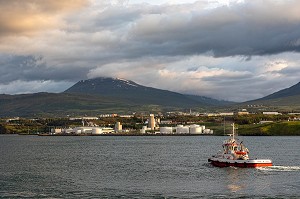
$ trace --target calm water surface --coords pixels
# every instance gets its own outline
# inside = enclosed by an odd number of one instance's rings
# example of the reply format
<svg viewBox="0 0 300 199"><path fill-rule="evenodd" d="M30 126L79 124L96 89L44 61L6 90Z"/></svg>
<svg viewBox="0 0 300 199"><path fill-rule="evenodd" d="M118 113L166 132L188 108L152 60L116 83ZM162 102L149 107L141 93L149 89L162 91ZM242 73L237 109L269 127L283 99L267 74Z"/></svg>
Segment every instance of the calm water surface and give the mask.
<svg viewBox="0 0 300 199"><path fill-rule="evenodd" d="M207 158L218 151L225 137L205 136L169 137L165 136L161 137L50 137L1 135L0 140L1 157L0 162L0 198L7 198L300 198L300 137L240 137L249 149L251 157L271 158L275 166L263 169L239 168L232 167L226 168L219 168L213 167L207 163Z"/></svg>

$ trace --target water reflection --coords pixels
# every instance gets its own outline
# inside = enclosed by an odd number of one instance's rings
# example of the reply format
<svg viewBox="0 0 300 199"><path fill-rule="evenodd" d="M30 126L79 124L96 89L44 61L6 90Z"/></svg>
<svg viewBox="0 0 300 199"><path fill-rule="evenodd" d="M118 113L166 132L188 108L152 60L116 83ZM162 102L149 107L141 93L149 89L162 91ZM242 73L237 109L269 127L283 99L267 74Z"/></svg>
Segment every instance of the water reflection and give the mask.
<svg viewBox="0 0 300 199"><path fill-rule="evenodd" d="M227 189L232 193L241 192L247 187L245 181L245 180L247 176L245 170L249 170L247 169L243 169L234 167L230 167L226 169L227 179Z"/></svg>

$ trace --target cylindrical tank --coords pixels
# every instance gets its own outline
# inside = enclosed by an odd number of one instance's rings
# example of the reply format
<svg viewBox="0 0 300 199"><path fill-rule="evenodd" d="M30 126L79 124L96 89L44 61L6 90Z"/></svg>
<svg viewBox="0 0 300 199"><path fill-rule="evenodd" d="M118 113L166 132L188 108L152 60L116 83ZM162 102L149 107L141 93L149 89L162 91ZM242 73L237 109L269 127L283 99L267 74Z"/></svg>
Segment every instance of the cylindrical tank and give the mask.
<svg viewBox="0 0 300 199"><path fill-rule="evenodd" d="M100 128L94 128L93 127L92 132L93 135L97 135L102 134L102 129Z"/></svg>
<svg viewBox="0 0 300 199"><path fill-rule="evenodd" d="M163 134L172 134L173 132L173 128L171 127L160 127L160 133Z"/></svg>
<svg viewBox="0 0 300 199"><path fill-rule="evenodd" d="M196 126L192 126L194 127L190 127L190 134L202 134L202 129L199 125L198 127Z"/></svg>
<svg viewBox="0 0 300 199"><path fill-rule="evenodd" d="M213 131L209 129L204 129L203 132L205 134L213 134Z"/></svg>
<svg viewBox="0 0 300 199"><path fill-rule="evenodd" d="M189 127L180 125L181 126L177 126L176 129L176 133L179 134L188 134L189 132Z"/></svg>

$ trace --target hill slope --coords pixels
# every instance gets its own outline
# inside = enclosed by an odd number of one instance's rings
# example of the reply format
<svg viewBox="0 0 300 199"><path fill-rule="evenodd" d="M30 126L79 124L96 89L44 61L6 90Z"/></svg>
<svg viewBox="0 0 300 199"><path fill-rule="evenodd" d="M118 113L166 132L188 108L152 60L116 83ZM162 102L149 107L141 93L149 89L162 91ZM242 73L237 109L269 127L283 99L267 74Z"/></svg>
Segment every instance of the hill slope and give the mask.
<svg viewBox="0 0 300 199"><path fill-rule="evenodd" d="M112 108L117 106L120 111L127 109L132 106L131 104L115 99L96 96L90 95L83 95L64 93L36 93L32 94L10 95L0 95L0 110L1 108L0 117L8 117L19 116L23 117L30 116L51 116L64 117L68 115L81 115L88 114L92 115L102 113L106 111L111 111Z"/></svg>
<svg viewBox="0 0 300 199"><path fill-rule="evenodd" d="M262 98L258 99L259 100L268 100L281 98L285 98L287 97L300 95L300 82L288 88L280 90L280 91L274 93Z"/></svg>
<svg viewBox="0 0 300 199"><path fill-rule="evenodd" d="M189 108L192 106L206 106L223 105L224 102L205 97L195 96L190 96L166 90L159 89L148 87L143 86L135 83L136 82L121 79L105 78L96 78L94 79L84 80L80 81L73 86L66 90L64 93L72 93L89 94L120 98L129 100L137 104L149 104L167 106L172 106L185 108Z"/></svg>
<svg viewBox="0 0 300 199"><path fill-rule="evenodd" d="M258 104L271 107L278 110L285 111L294 111L299 110L300 112L300 82L290 87L279 91L262 98L245 102L241 104Z"/></svg>

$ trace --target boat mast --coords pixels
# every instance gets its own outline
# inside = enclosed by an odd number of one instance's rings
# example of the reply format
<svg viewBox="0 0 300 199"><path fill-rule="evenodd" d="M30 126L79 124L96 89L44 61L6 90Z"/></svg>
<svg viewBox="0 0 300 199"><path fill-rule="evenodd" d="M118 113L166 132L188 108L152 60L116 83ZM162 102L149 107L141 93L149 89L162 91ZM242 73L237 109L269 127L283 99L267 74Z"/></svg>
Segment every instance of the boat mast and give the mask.
<svg viewBox="0 0 300 199"><path fill-rule="evenodd" d="M234 129L232 129L233 141L235 138L235 127L234 123L232 123L232 128Z"/></svg>
<svg viewBox="0 0 300 199"><path fill-rule="evenodd" d="M225 115L224 118L224 125L223 123L224 130L224 137L225 135L226 128L225 123Z"/></svg>

